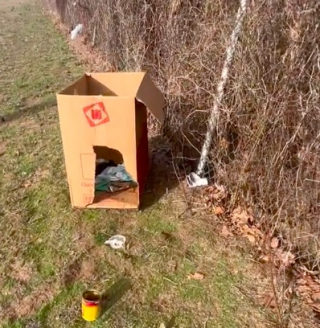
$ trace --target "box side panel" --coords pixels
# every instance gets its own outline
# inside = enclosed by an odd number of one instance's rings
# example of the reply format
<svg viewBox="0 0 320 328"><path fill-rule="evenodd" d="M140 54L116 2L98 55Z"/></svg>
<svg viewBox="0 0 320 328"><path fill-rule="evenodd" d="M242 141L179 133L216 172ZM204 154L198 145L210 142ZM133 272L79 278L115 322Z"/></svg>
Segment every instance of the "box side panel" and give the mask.
<svg viewBox="0 0 320 328"><path fill-rule="evenodd" d="M144 104L140 103L141 102L136 101L136 133L137 155L136 154L137 161L137 171L139 188L140 202L142 197L145 186L147 178L149 171L150 164L149 159L148 138L147 115L147 110Z"/></svg>
<svg viewBox="0 0 320 328"><path fill-rule="evenodd" d="M73 206L78 207L85 207L94 202L95 176L95 165L96 155L94 151L94 147L99 146L107 147L118 151L122 155L127 172L137 181L136 149L135 132L134 98L107 97L75 96L58 95L58 104L61 132L65 157L66 168Z"/></svg>
<svg viewBox="0 0 320 328"><path fill-rule="evenodd" d="M70 141L67 135L67 131L69 130L69 126L68 119L66 116L70 107L70 101L67 101L66 97L61 95L62 94L57 94L57 103L59 118L60 128L60 132L62 141L64 157L66 171L68 184L69 188L71 203L73 207L75 206L74 199L73 200L72 182L71 175L72 171L70 166L72 163L72 158L70 158L70 154L69 150L70 146Z"/></svg>

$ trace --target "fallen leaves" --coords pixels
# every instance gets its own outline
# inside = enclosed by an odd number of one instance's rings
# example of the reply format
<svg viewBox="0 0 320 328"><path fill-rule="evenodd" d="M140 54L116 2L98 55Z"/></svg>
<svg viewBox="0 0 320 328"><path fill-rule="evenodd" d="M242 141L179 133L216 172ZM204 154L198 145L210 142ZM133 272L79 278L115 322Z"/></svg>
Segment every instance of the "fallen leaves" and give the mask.
<svg viewBox="0 0 320 328"><path fill-rule="evenodd" d="M278 248L280 243L278 238L274 237L275 238L272 238L270 245L271 248L274 249Z"/></svg>
<svg viewBox="0 0 320 328"><path fill-rule="evenodd" d="M238 206L231 211L227 208L226 201L229 196L225 187L217 184L203 189L196 197L201 200L200 205L205 205L204 209L225 222L221 227L220 234L224 238L229 238L235 236L240 236L246 239L252 246L256 248L260 255L258 258L259 262L264 265L271 265L275 270L276 280L279 276L281 272L285 272L294 266L294 270L304 274L303 278L299 279L295 288L289 288L285 291L292 293L295 292L315 311L320 313L320 280L316 280L312 272L303 272L302 268L297 265L295 255L283 236L265 233L262 229L260 225L253 214L253 210L249 207L242 206ZM265 292L259 299L261 305L274 309L277 307L277 296L272 292ZM188 280L196 280L200 281L204 279L204 275L200 272L196 272L187 276Z"/></svg>
<svg viewBox="0 0 320 328"><path fill-rule="evenodd" d="M195 272L194 274L189 274L187 278L189 279L187 280L203 280L204 278L204 274L203 274L199 272Z"/></svg>
<svg viewBox="0 0 320 328"><path fill-rule="evenodd" d="M314 293L311 297L314 302L319 303L320 303L320 292L315 292L317 293Z"/></svg>
<svg viewBox="0 0 320 328"><path fill-rule="evenodd" d="M255 221L250 208L247 209L240 206L237 206L232 212L230 216L230 219L233 226L236 232L240 235L247 239L251 244L255 244L259 241L263 239L264 236L260 229L255 225Z"/></svg>
<svg viewBox="0 0 320 328"><path fill-rule="evenodd" d="M246 209L241 207L242 206L239 206L233 210L231 214L231 220L234 225L239 226L243 225L244 224L252 224L254 221L254 219L251 213L250 209Z"/></svg>
<svg viewBox="0 0 320 328"><path fill-rule="evenodd" d="M219 206L218 206L216 207L215 207L214 211L216 215L221 215L225 213L225 209L223 207Z"/></svg>
<svg viewBox="0 0 320 328"><path fill-rule="evenodd" d="M255 226L254 225L250 226L246 224L243 225L239 227L240 234L248 239L249 241L250 242L254 244L258 241L263 238L263 233Z"/></svg>
<svg viewBox="0 0 320 328"><path fill-rule="evenodd" d="M320 282L316 277L309 274L303 274L297 281L296 291L299 296L315 311L319 313L320 313Z"/></svg>
<svg viewBox="0 0 320 328"><path fill-rule="evenodd" d="M289 251L284 251L283 249L279 248L274 253L275 255L275 259L278 264L285 267L288 267L295 263L295 256Z"/></svg>
<svg viewBox="0 0 320 328"><path fill-rule="evenodd" d="M233 232L232 234L227 227L227 226L224 225L222 228L221 232L221 236L225 237L226 238L231 237L229 236L233 236Z"/></svg>
<svg viewBox="0 0 320 328"><path fill-rule="evenodd" d="M248 234L244 236L248 239L248 241L253 244L256 242L256 238L252 235Z"/></svg>
<svg viewBox="0 0 320 328"><path fill-rule="evenodd" d="M195 197L201 205L201 206L205 205L205 209L210 211L212 214L212 210L216 215L220 215L224 214L225 210L224 209L221 205L221 203L227 199L228 195L228 193L226 187L222 185L217 184L213 184L215 185L212 185L202 189Z"/></svg>
<svg viewBox="0 0 320 328"><path fill-rule="evenodd" d="M260 256L259 261L262 263L269 263L272 261L276 267L287 268L295 263L295 258L294 254L287 250L283 249L280 238L276 236L272 237L270 242L270 237L261 231L252 213L251 209L238 206L230 213L228 225L223 225L220 233L222 237L227 238L237 234L248 240L248 242L257 247L263 252ZM221 213L223 208L218 207L214 208L216 212Z"/></svg>

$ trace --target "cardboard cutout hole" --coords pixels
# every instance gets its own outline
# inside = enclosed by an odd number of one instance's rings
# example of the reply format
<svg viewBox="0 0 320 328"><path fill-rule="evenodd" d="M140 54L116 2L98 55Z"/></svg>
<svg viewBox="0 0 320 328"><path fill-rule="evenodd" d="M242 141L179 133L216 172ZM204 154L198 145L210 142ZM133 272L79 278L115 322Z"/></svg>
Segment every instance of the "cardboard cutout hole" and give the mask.
<svg viewBox="0 0 320 328"><path fill-rule="evenodd" d="M93 149L96 155L95 176L95 194L94 203L99 203L112 200L126 202L127 193L136 193L137 184L126 170L122 154L118 150L102 146L94 146ZM128 198L128 202L131 202L132 196Z"/></svg>
<svg viewBox="0 0 320 328"><path fill-rule="evenodd" d="M113 161L116 165L121 164L123 164L124 160L123 161L123 156L120 151L119 151L115 149L104 146L94 146L93 148L94 152L96 155L96 159L102 159L106 161Z"/></svg>

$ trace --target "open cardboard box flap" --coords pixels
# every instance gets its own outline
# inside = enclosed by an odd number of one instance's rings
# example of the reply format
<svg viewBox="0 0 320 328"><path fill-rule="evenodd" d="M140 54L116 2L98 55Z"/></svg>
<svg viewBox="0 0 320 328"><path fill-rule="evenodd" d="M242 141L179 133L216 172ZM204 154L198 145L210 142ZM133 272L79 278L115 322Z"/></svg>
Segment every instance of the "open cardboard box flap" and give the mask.
<svg viewBox="0 0 320 328"><path fill-rule="evenodd" d="M66 88L61 92L57 94L59 116L70 195L73 207L108 208L138 208L143 187L148 169L148 149L146 109L150 111L154 117L162 123L164 119L163 109L165 101L163 96L146 72L111 72L109 73L87 73L76 82ZM117 193L107 197L95 192L95 177L96 159L115 160L111 151L120 153L123 159L117 163L124 163L125 169L138 184L138 188ZM137 106L138 102L142 106Z"/></svg>
<svg viewBox="0 0 320 328"><path fill-rule="evenodd" d="M87 73L86 76L90 78L91 77L108 87L114 95L122 97L134 97L145 105L155 118L162 124L164 120L164 114L163 110L165 102L163 95L155 85L147 72L111 72L109 73Z"/></svg>

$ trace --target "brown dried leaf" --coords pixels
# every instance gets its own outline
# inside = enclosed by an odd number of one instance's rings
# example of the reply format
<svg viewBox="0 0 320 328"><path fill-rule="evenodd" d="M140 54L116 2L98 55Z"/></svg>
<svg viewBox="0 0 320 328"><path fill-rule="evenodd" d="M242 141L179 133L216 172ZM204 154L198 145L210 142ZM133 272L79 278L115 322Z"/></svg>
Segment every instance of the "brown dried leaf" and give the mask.
<svg viewBox="0 0 320 328"><path fill-rule="evenodd" d="M320 303L320 292L316 292L318 293L314 293L311 297L314 302L319 303Z"/></svg>
<svg viewBox="0 0 320 328"><path fill-rule="evenodd" d="M251 217L247 211L243 209L239 206L232 212L231 217L233 223L239 225L243 224L247 224L247 223L252 221L252 219Z"/></svg>
<svg viewBox="0 0 320 328"><path fill-rule="evenodd" d="M305 294L310 292L311 291L309 287L305 285L301 285L297 287L297 291L301 294Z"/></svg>
<svg viewBox="0 0 320 328"><path fill-rule="evenodd" d="M234 236L233 235L228 229L227 226L224 225L222 228L221 233L222 236L226 238L230 236Z"/></svg>
<svg viewBox="0 0 320 328"><path fill-rule="evenodd" d="M224 150L228 149L228 148L230 144L225 138L221 138L220 142L219 143L220 148L224 149Z"/></svg>
<svg viewBox="0 0 320 328"><path fill-rule="evenodd" d="M213 194L212 197L214 200L220 200L222 198L220 193L218 192L217 192Z"/></svg>
<svg viewBox="0 0 320 328"><path fill-rule="evenodd" d="M297 280L297 284L300 285L306 285L307 283L307 281L305 279L301 278Z"/></svg>
<svg viewBox="0 0 320 328"><path fill-rule="evenodd" d="M279 239L275 237L273 238L272 239L270 245L272 249L275 249L279 247Z"/></svg>
<svg viewBox="0 0 320 328"><path fill-rule="evenodd" d="M264 235L261 231L261 230L256 227L253 228L257 236L258 236L262 238L264 237Z"/></svg>
<svg viewBox="0 0 320 328"><path fill-rule="evenodd" d="M212 192L211 198L215 200L221 200L226 198L227 197L227 193L226 188L222 185L215 184L214 187L213 194Z"/></svg>
<svg viewBox="0 0 320 328"><path fill-rule="evenodd" d="M244 234L249 234L254 235L254 230L246 224L245 224L240 227L240 231Z"/></svg>
<svg viewBox="0 0 320 328"><path fill-rule="evenodd" d="M188 276L188 280L203 280L204 278L204 274L197 272L193 273L195 274L189 274Z"/></svg>
<svg viewBox="0 0 320 328"><path fill-rule="evenodd" d="M218 206L216 207L215 207L214 211L216 215L221 215L225 213L225 209L223 207L219 206Z"/></svg>
<svg viewBox="0 0 320 328"><path fill-rule="evenodd" d="M215 188L220 192L226 194L227 192L226 187L223 185L215 184Z"/></svg>
<svg viewBox="0 0 320 328"><path fill-rule="evenodd" d="M264 255L262 256L261 256L259 260L260 260L261 263L269 263L270 261L270 256L268 255Z"/></svg>
<svg viewBox="0 0 320 328"><path fill-rule="evenodd" d="M310 275L308 275L304 277L305 280L308 285L314 288L315 287L316 289L318 285L319 287L319 284L313 279L315 278Z"/></svg>
<svg viewBox="0 0 320 328"><path fill-rule="evenodd" d="M254 226L250 227L249 226L245 224L246 225L241 226L240 229L241 234L248 238L251 241L249 242L254 242L253 239L257 240L258 241L260 237L262 237L263 236L260 230L255 227ZM247 237L250 236L252 237Z"/></svg>
<svg viewBox="0 0 320 328"><path fill-rule="evenodd" d="M254 244L256 242L256 238L252 235L250 234L246 234L245 236L249 241L249 242Z"/></svg>
<svg viewBox="0 0 320 328"><path fill-rule="evenodd" d="M289 251L286 252L280 249L278 249L278 253L277 251L276 255L282 264L286 267L290 266L291 264L295 263L295 256Z"/></svg>
<svg viewBox="0 0 320 328"><path fill-rule="evenodd" d="M214 192L215 189L214 186L208 186L205 190L205 192L210 193Z"/></svg>
<svg viewBox="0 0 320 328"><path fill-rule="evenodd" d="M314 304L311 304L312 309L315 311L320 313L320 304L316 303L312 303Z"/></svg>

